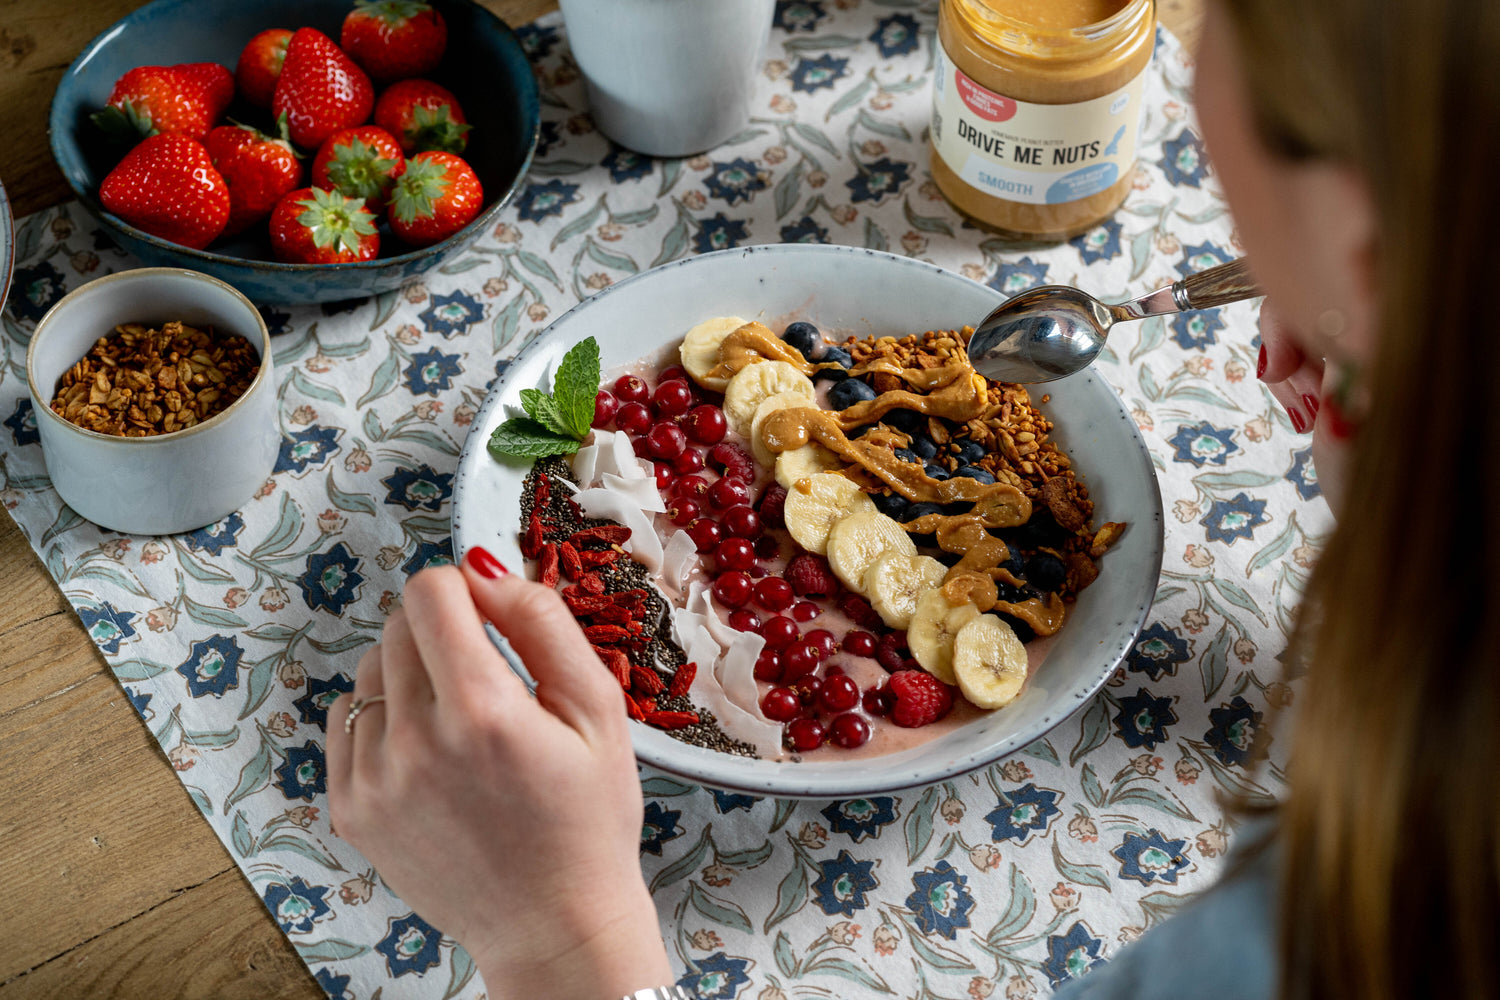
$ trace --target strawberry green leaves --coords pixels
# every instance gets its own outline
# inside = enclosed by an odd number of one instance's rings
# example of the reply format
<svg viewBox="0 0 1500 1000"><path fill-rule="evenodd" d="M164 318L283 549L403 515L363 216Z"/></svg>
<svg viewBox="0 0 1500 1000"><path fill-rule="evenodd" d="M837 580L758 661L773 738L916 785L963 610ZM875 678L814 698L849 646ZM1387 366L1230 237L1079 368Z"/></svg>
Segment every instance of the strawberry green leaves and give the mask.
<svg viewBox="0 0 1500 1000"><path fill-rule="evenodd" d="M509 419L493 433L488 444L489 451L498 458L503 456L533 458L576 452L583 439L589 434L600 380L600 357L597 343L591 336L570 349L559 364L551 395L536 389L523 389L520 394L522 406L528 416Z"/></svg>

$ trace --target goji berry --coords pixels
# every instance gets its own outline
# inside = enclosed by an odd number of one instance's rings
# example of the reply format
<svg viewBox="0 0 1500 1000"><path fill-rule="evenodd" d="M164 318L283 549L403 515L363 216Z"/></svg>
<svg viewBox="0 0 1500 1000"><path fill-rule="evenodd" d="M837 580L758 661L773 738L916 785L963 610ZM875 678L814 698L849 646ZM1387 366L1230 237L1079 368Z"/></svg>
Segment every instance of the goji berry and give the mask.
<svg viewBox="0 0 1500 1000"><path fill-rule="evenodd" d="M645 714L643 719L646 723L665 730L672 730L684 728L699 723L700 719L696 713L690 712L657 710Z"/></svg>
<svg viewBox="0 0 1500 1000"><path fill-rule="evenodd" d="M607 604L589 613L593 623L621 625L628 625L635 620L629 610L612 604Z"/></svg>
<svg viewBox="0 0 1500 1000"><path fill-rule="evenodd" d="M578 553L583 569L593 569L612 564L618 560L622 554L620 550L613 548L601 550L589 550Z"/></svg>
<svg viewBox="0 0 1500 1000"><path fill-rule="evenodd" d="M586 625L583 630L586 638L592 643L601 644L611 644L623 642L631 638L631 632L622 626L611 624Z"/></svg>
<svg viewBox="0 0 1500 1000"><path fill-rule="evenodd" d="M596 572L585 572L580 577L578 583L581 588L591 594L600 595L605 592L605 585L602 577Z"/></svg>
<svg viewBox="0 0 1500 1000"><path fill-rule="evenodd" d="M614 676L623 689L629 689L631 680L631 666L625 653L621 650L593 645L592 649Z"/></svg>
<svg viewBox="0 0 1500 1000"><path fill-rule="evenodd" d="M534 559L539 556L544 540L543 526L538 515L534 511L530 516L522 538L521 547L522 554L525 558Z"/></svg>
<svg viewBox="0 0 1500 1000"><path fill-rule="evenodd" d="M580 554L575 546L565 541L559 545L561 565L563 574L570 580L576 580L583 572L583 567L580 561Z"/></svg>
<svg viewBox="0 0 1500 1000"><path fill-rule="evenodd" d="M657 711L657 703L654 697L647 696L642 698L637 701L637 705L644 714L648 714Z"/></svg>
<svg viewBox="0 0 1500 1000"><path fill-rule="evenodd" d="M647 695L656 695L661 693L666 689L666 685L660 679L655 672L643 666L632 664L630 667L631 689Z"/></svg>
<svg viewBox="0 0 1500 1000"><path fill-rule="evenodd" d="M646 716L640 704L627 691L623 693L626 704L627 715L632 719L638 721L644 721ZM654 698L652 702L654 710Z"/></svg>
<svg viewBox="0 0 1500 1000"><path fill-rule="evenodd" d="M534 507L545 507L550 499L550 481L548 477L542 476L537 479L534 494Z"/></svg>
<svg viewBox="0 0 1500 1000"><path fill-rule="evenodd" d="M577 587L569 587L564 592L564 600L570 611L576 616L591 616L605 609L614 609L614 605L603 595L595 595L584 593L576 593L570 594L566 591L577 591Z"/></svg>
<svg viewBox="0 0 1500 1000"><path fill-rule="evenodd" d="M603 525L582 529L573 533L568 540L575 545L580 547L587 543L596 542L607 544L615 544L622 543L631 537L631 532L628 527L621 525Z"/></svg>
<svg viewBox="0 0 1500 1000"><path fill-rule="evenodd" d="M687 662L678 667L672 679L668 692L670 697L681 697L686 695L696 675L697 667L695 662Z"/></svg>
<svg viewBox="0 0 1500 1000"><path fill-rule="evenodd" d="M539 553L539 573L538 582L549 588L555 587L559 580L559 557L557 545L549 542L544 544Z"/></svg>

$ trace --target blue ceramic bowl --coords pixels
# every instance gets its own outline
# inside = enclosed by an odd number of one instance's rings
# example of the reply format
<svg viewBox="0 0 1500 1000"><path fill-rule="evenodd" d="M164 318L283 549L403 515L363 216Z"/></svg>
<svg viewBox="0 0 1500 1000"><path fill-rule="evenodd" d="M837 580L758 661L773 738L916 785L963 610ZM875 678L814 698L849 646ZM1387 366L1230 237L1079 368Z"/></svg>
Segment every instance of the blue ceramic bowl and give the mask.
<svg viewBox="0 0 1500 1000"><path fill-rule="evenodd" d="M335 266L276 263L263 225L202 251L185 248L139 230L103 208L97 198L98 185L125 152L100 134L88 117L104 105L117 78L138 65L216 61L233 71L242 47L259 31L272 27L314 27L336 40L351 0L259 0L254 4L225 0L157 0L131 13L94 39L73 62L59 83L51 106L49 126L52 154L75 194L118 244L149 264L187 268L219 277L258 303L321 302L360 297L392 289L459 254L492 225L528 169L539 130L539 98L534 78L519 41L504 22L471 0L431 0L447 21L450 37L443 63L431 77L456 93L473 128L465 155L484 187L486 207L470 225L444 242L410 251L382 226L382 257L369 261ZM228 117L269 128L269 112L235 103Z"/></svg>

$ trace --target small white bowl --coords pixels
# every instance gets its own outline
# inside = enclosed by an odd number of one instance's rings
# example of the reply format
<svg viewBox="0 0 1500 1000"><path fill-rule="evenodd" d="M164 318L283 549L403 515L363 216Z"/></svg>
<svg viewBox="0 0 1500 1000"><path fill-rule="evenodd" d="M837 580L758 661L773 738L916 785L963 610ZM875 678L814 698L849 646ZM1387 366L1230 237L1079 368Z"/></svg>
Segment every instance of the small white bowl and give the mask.
<svg viewBox="0 0 1500 1000"><path fill-rule="evenodd" d="M27 378L48 473L59 495L79 514L102 527L131 534L160 535L193 530L213 523L242 505L272 472L279 446L269 333L262 317L249 300L232 286L208 275L177 268L145 268L108 275L77 288L54 305L37 325L26 355ZM244 336L260 354L261 365L248 390L227 409L190 428L152 437L124 438L86 430L63 419L49 408L59 380L97 341L123 323L139 323L155 329L174 319L190 326Z"/></svg>

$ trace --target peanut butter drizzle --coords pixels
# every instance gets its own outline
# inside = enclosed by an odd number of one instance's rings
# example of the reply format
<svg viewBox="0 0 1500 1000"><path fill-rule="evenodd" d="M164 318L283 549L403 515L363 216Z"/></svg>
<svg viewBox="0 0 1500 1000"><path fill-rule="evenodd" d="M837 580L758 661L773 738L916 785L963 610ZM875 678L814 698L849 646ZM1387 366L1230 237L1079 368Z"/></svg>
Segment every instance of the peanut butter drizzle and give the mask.
<svg viewBox="0 0 1500 1000"><path fill-rule="evenodd" d="M960 562L949 569L942 587L945 598L952 604L973 603L982 612L996 609L1025 621L1039 635L1052 635L1061 627L1065 616L1065 606L1057 594L1051 594L1046 602L1033 597L1022 602L999 601L996 578L1018 583L1010 572L999 565L1009 559L1009 549L1005 542L988 533L982 519L972 514L947 516L929 515L936 523L935 534L938 545L944 551L961 554Z"/></svg>
<svg viewBox="0 0 1500 1000"><path fill-rule="evenodd" d="M988 383L965 362L932 369L897 369L888 373L900 377L919 392L896 389L882 393L874 399L857 403L838 414L836 418L840 426L846 430L877 421L891 410L905 409L962 423L982 416L988 404ZM866 364L851 371L856 374L866 370L879 370Z"/></svg>
<svg viewBox="0 0 1500 1000"><path fill-rule="evenodd" d="M708 374L709 378L729 378L747 366L761 360L781 361L791 365L809 377L821 369L841 366L834 362L814 363L807 361L797 349L787 344L761 323L752 321L731 332L719 345L718 363Z"/></svg>
<svg viewBox="0 0 1500 1000"><path fill-rule="evenodd" d="M881 444L847 437L834 414L812 407L782 409L768 416L762 424L762 440L768 450L778 453L795 449L815 440L849 462L855 463L910 500L942 504L968 502L974 505L973 513L989 527L1009 527L1025 523L1031 515L1031 503L1019 489L1003 483L985 484L963 477L940 481L927 477L919 464L903 462ZM913 526L927 519L906 526L908 531L923 531Z"/></svg>

